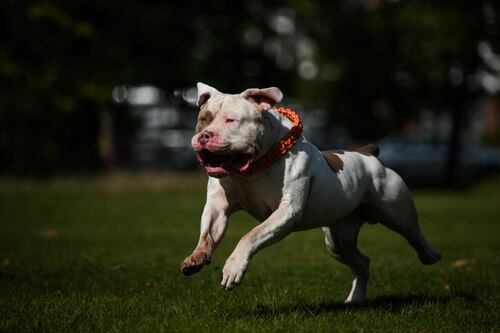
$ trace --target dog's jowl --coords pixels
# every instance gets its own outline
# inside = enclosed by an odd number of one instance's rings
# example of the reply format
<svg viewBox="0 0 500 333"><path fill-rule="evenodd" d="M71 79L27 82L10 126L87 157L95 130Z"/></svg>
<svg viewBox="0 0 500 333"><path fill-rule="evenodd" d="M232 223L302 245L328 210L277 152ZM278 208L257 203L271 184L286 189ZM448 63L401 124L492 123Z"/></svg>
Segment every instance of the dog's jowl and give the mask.
<svg viewBox="0 0 500 333"><path fill-rule="evenodd" d="M420 230L412 195L399 175L385 166L377 159L378 148L373 144L354 151L331 151L321 152L301 135L302 125L299 117L292 110L274 107L284 96L278 88L248 89L238 95L225 94L205 84L198 83L198 100L200 111L196 132L192 139L192 145L199 161L208 174L207 199L201 218L201 232L198 244L191 255L182 262L181 269L184 274L191 275L209 263L214 250L222 239L231 214L239 210L245 210L261 222L243 237L224 264L221 286L226 289L231 289L240 284L251 259L259 250L282 239L292 232L320 227L324 230L326 247L331 256L351 269L353 278L351 290L345 302L359 302L365 298L369 271L369 259L357 249L357 236L360 228L365 222L382 224L402 235L415 250L421 262L425 264L433 264L441 258L441 254L426 241Z"/></svg>

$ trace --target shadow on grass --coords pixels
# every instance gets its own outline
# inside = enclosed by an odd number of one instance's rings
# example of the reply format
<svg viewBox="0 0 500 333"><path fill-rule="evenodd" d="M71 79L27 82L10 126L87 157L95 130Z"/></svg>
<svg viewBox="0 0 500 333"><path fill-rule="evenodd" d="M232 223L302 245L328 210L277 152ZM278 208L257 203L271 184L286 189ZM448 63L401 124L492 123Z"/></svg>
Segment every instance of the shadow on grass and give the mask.
<svg viewBox="0 0 500 333"><path fill-rule="evenodd" d="M432 296L420 294L396 295L383 296L368 300L360 304L346 304L342 302L331 302L308 304L298 303L275 308L260 304L255 305L252 310L254 315L266 317L284 314L300 313L317 315L323 313L349 311L362 311L370 309L375 309L393 312L399 312L403 309L411 306L428 304L437 305L445 305L456 300L460 300L473 303L479 302L479 298L473 294L467 293L457 293L444 296Z"/></svg>

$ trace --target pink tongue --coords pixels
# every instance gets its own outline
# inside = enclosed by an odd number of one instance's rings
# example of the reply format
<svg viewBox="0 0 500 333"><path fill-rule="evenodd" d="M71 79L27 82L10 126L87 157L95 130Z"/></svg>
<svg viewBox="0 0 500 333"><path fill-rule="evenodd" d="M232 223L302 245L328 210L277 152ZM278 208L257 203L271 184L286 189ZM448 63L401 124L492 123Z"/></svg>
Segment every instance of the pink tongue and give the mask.
<svg viewBox="0 0 500 333"><path fill-rule="evenodd" d="M229 167L233 170L238 172L243 171L248 168L251 158L249 155L245 154L238 154L233 156L232 156L229 162L228 163L228 167Z"/></svg>
<svg viewBox="0 0 500 333"><path fill-rule="evenodd" d="M198 154L198 158L202 164L210 168L220 168L232 173L245 171L249 166L252 160L252 156L249 154L220 155L216 155L207 151L203 151Z"/></svg>

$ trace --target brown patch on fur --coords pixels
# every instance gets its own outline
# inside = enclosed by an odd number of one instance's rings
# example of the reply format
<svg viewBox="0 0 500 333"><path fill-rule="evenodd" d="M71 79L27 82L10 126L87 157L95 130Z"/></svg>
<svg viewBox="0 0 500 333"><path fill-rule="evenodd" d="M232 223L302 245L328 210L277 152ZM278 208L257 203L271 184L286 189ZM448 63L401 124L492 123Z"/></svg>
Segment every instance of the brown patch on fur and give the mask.
<svg viewBox="0 0 500 333"><path fill-rule="evenodd" d="M206 265L210 264L210 260L206 252L195 250L192 255L191 255L184 260L181 265L181 271L182 271L184 275L188 276L193 274L199 271L203 268L204 265Z"/></svg>
<svg viewBox="0 0 500 333"><path fill-rule="evenodd" d="M379 147L375 144L369 144L357 149L357 152L367 156L378 156L379 152Z"/></svg>
<svg viewBox="0 0 500 333"><path fill-rule="evenodd" d="M343 170L344 166L344 164L342 160L336 155L339 154L343 154L344 152L340 150L329 150L331 151L326 151L322 152L323 155L325 159L330 167L335 173L339 173L340 170Z"/></svg>
<svg viewBox="0 0 500 333"><path fill-rule="evenodd" d="M336 173L337 173L344 168L344 163L337 155L346 153L344 150L330 150L328 151L323 151L322 153L324 157L328 163L331 169ZM372 156L376 157L379 153L379 147L375 144L369 144L354 151L363 155L368 156Z"/></svg>
<svg viewBox="0 0 500 333"><path fill-rule="evenodd" d="M203 130L210 125L214 118L214 115L205 107L207 106L203 106L198 116L198 122L195 129L195 134L197 134Z"/></svg>
<svg viewBox="0 0 500 333"><path fill-rule="evenodd" d="M368 145L361 147L356 151L366 156L371 156L378 157L380 151L378 146L375 144L368 144ZM385 167L387 168L387 166L379 159L378 159L381 164Z"/></svg>
<svg viewBox="0 0 500 333"><path fill-rule="evenodd" d="M213 250L214 244L212 239L209 233L205 233L202 237L199 243L191 255L184 260L181 265L181 270L184 275L188 276L193 274L201 270L204 265L209 265L211 261L211 255Z"/></svg>
<svg viewBox="0 0 500 333"><path fill-rule="evenodd" d="M213 240L209 232L208 232L204 234L204 235L201 239L196 249L202 252L209 253L211 253L213 248L213 244L214 244Z"/></svg>

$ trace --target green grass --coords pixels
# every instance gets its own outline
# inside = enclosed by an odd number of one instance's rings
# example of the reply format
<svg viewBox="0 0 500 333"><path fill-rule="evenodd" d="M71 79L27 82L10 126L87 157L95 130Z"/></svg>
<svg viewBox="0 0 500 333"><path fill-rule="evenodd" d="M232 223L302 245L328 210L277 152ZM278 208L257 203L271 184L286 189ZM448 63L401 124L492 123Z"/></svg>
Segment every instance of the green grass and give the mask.
<svg viewBox="0 0 500 333"><path fill-rule="evenodd" d="M204 178L196 175L157 176L131 176L120 175L89 180L68 180L49 183L0 181L0 332L39 331L67 331L216 332L361 332L427 332L431 331L462 332L500 332L499 284L500 266L500 180L492 180L475 188L460 192L416 191L415 196L422 227L427 238L443 252L444 260L431 268L420 264L414 252L401 237L379 225L364 225L360 235L360 249L372 258L368 301L361 306L346 306L342 303L350 288L350 274L347 268L335 262L326 254L320 229L293 234L281 242L260 252L253 260L241 286L230 292L220 290L221 267L240 237L256 223L244 213L233 216L227 233L210 266L188 278L179 273L179 263L191 252L198 238L199 218L204 202Z"/></svg>

